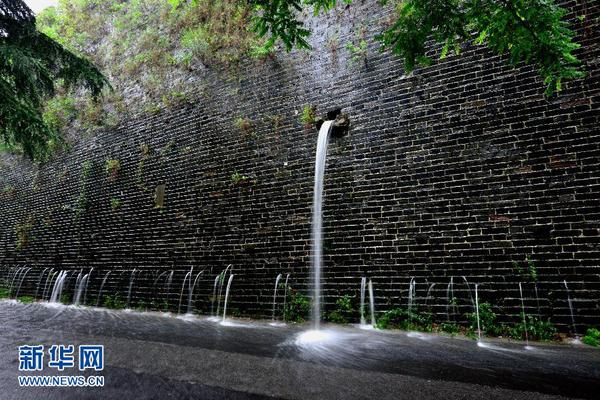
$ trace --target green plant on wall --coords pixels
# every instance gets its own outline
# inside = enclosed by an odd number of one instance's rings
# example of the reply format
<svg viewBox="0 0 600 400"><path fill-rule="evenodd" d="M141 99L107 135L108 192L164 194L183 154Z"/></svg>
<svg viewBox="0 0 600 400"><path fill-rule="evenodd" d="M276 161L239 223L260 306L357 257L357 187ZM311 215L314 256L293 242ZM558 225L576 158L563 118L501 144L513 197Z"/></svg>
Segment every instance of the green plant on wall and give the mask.
<svg viewBox="0 0 600 400"><path fill-rule="evenodd" d="M144 176L144 171L145 163L150 154L150 149L149 145L145 143L140 144L141 155L140 162L139 160L136 175L136 180L137 184L142 190L147 192L148 189L145 183Z"/></svg>
<svg viewBox="0 0 600 400"><path fill-rule="evenodd" d="M112 211L116 211L120 208L122 203L120 199L116 198L111 198L110 200L110 204Z"/></svg>
<svg viewBox="0 0 600 400"><path fill-rule="evenodd" d="M30 231L33 227L34 222L33 217L29 216L25 222L17 224L15 227L16 241L16 250L19 251L23 250L28 244L30 241Z"/></svg>
<svg viewBox="0 0 600 400"><path fill-rule="evenodd" d="M311 126L315 123L316 119L316 110L314 106L309 105L305 105L302 110L302 112L300 116L300 121L304 126L306 129L310 129Z"/></svg>
<svg viewBox="0 0 600 400"><path fill-rule="evenodd" d="M283 319L288 322L304 322L308 317L310 309L310 302L307 296L290 287L290 290L288 290L288 296L283 311Z"/></svg>
<svg viewBox="0 0 600 400"><path fill-rule="evenodd" d="M108 158L105 162L105 173L106 171L108 181L113 182L118 178L118 174L121 168L121 165L120 160L116 159Z"/></svg>
<svg viewBox="0 0 600 400"><path fill-rule="evenodd" d="M235 185L241 184L249 181L250 179L249 177L245 175L240 173L236 170L231 176L231 182Z"/></svg>
<svg viewBox="0 0 600 400"><path fill-rule="evenodd" d="M597 347L600 346L600 330L599 330L595 328L589 328L586 333L586 335L582 338L582 342L588 345Z"/></svg>
<svg viewBox="0 0 600 400"><path fill-rule="evenodd" d="M350 42L346 42L346 48L350 55L349 61L349 65L355 65L360 64L367 65L368 53L368 44L365 38L365 30L364 26L357 31L355 40Z"/></svg>
<svg viewBox="0 0 600 400"><path fill-rule="evenodd" d="M512 261L513 268L522 280L526 281L537 282L538 278L538 273L537 268L534 262L528 254L525 261L525 265L523 267L520 262Z"/></svg>
<svg viewBox="0 0 600 400"><path fill-rule="evenodd" d="M104 300L103 303L104 307L114 309L124 309L126 306L125 302L121 299L121 297L117 292L116 294L104 296Z"/></svg>
<svg viewBox="0 0 600 400"><path fill-rule="evenodd" d="M346 294L336 300L336 308L330 312L327 318L331 322L344 324L347 323L356 317L356 311L353 306L354 297Z"/></svg>
<svg viewBox="0 0 600 400"><path fill-rule="evenodd" d="M87 208L87 191L89 176L93 165L91 161L84 161L82 164L82 168L80 176L80 185L78 199L77 197L75 208L75 216L78 218L84 213Z"/></svg>

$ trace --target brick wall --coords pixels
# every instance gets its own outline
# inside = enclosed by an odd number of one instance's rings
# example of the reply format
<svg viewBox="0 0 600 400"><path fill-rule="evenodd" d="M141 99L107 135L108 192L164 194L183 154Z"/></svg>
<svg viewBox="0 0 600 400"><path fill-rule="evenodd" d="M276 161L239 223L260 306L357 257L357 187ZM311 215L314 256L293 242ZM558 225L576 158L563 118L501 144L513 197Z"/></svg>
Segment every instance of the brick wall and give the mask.
<svg viewBox="0 0 600 400"><path fill-rule="evenodd" d="M316 129L304 127L298 119L304 105L315 105L319 114L339 107L350 116L352 126L347 135L331 139L325 181L324 230L326 307L330 309L338 295L357 293L362 275L373 279L379 310L406 305L410 278L416 279L417 302L446 319L446 292L451 276L461 312L470 312L473 287L478 282L482 301L491 301L506 320L514 320L519 312L518 282L523 281L528 312L550 317L566 331L571 319L563 280L567 280L578 326L600 323L600 133L598 129L600 114L600 6L592 1L568 2L583 47L579 53L589 74L586 79L567 83L559 97L544 98L544 86L532 68L510 69L502 59L476 47L406 76L398 59L370 45L366 59L352 63L344 44L358 39L363 28L374 31L383 13L372 5L352 5L312 22L314 51L285 54L233 76L209 75L198 102L185 108L132 118L113 130L81 142L70 153L39 167L6 155L0 179L0 262L5 274L16 267L31 266L19 294L34 294L39 281L45 282L49 268L75 271L66 291L71 293L78 270L92 271L87 301L94 304L101 282L110 270L104 291L126 297L132 269L136 269L131 302L161 300L168 271L174 271L169 300L171 309L177 309L183 278L190 269L204 272L197 286L196 308L208 311L215 274L233 264L232 308L246 315L269 315L276 274L289 272L291 286L305 292L309 273L310 225ZM525 270L527 257L535 263L538 284L518 274L515 262ZM121 168L114 176L104 171L107 158L120 160ZM164 184L164 208L155 207L155 189ZM236 126L236 118L248 119L249 128ZM236 172L248 179L233 179Z"/></svg>

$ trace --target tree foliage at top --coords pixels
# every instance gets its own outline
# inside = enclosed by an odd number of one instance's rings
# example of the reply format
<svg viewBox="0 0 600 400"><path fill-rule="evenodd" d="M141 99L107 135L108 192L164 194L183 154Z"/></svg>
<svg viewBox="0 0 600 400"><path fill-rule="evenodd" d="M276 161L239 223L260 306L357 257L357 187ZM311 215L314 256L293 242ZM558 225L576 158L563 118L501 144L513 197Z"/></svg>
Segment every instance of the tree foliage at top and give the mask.
<svg viewBox="0 0 600 400"><path fill-rule="evenodd" d="M389 49L403 59L405 68L409 73L418 65L430 65L433 61L427 53L430 38L442 45L438 58L445 58L449 52L460 53L461 45L474 39L475 44L486 45L497 54L508 55L509 62L513 65L524 63L535 65L547 85L546 94L550 95L561 90L563 80L583 77L584 73L578 67L580 62L572 53L580 46L573 41L575 35L564 19L566 11L551 0L405 0L396 5L397 17L394 23L377 36L385 48ZM293 47L310 48L307 39L310 33L297 17L303 6L312 6L316 14L334 7L337 0L252 0L256 10L254 29L260 36L269 36L268 45L273 45L279 38L289 52Z"/></svg>
<svg viewBox="0 0 600 400"><path fill-rule="evenodd" d="M51 144L61 139L59 134L44 122L41 111L44 101L55 95L55 86L58 82L65 87L83 87L89 90L94 98L98 97L102 89L109 84L99 70L87 60L74 54L44 34L36 30L34 14L21 0L0 0L0 142L10 148L19 149L30 158L43 158Z"/></svg>

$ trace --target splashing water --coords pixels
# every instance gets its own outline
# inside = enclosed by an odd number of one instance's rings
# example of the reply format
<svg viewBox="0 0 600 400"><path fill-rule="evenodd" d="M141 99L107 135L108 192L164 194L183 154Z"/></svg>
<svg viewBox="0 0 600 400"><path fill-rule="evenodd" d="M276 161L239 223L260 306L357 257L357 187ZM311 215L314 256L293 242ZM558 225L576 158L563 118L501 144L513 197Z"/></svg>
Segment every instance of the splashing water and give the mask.
<svg viewBox="0 0 600 400"><path fill-rule="evenodd" d="M313 283L312 298L312 321L313 329L317 331L320 327L321 313L321 290L322 268L322 215L323 193L323 184L329 134L333 125L333 121L325 121L321 126L318 137L316 154L315 167L313 201L312 238L312 279Z"/></svg>

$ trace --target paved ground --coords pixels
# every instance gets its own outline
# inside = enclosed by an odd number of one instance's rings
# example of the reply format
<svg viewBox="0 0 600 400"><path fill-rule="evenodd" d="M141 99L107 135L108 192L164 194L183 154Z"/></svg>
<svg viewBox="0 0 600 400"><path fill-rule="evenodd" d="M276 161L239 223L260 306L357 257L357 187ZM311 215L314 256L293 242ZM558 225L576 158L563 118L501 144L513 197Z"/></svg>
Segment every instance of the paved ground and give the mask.
<svg viewBox="0 0 600 400"><path fill-rule="evenodd" d="M267 399L521 399L600 398L600 350L585 347L550 345L538 345L526 351L521 343L491 342L483 349L472 340L431 335L364 331L353 328L324 329L330 336L324 341L313 343L297 339L307 327L292 326L272 327L265 323L240 322L228 327L206 319L185 320L156 314L68 308L52 308L37 304L25 305L5 301L0 303L0 399ZM104 344L106 353L105 388L19 388L17 380L18 371L17 346L24 344ZM45 368L41 375L57 374Z"/></svg>

